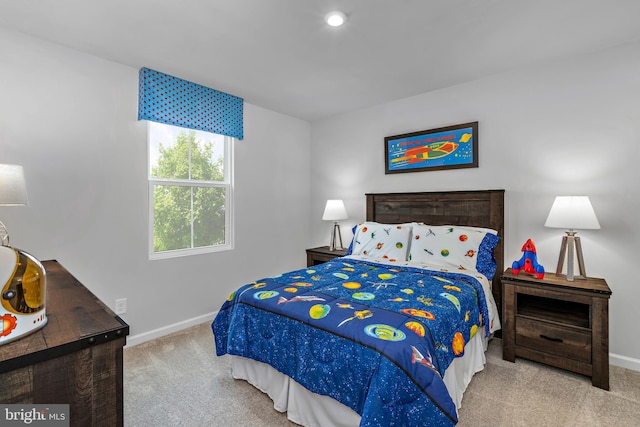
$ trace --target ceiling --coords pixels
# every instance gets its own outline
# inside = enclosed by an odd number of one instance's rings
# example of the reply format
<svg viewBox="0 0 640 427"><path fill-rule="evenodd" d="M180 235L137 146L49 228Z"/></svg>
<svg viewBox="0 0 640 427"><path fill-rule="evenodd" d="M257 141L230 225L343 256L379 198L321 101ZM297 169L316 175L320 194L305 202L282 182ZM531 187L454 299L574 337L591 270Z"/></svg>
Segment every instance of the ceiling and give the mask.
<svg viewBox="0 0 640 427"><path fill-rule="evenodd" d="M251 104L310 121L466 82L516 67L599 50L617 45L640 40L640 0L257 0L0 0L0 25L136 68L147 67L242 97ZM347 24L339 29L326 26L323 19L328 12L338 9L350 16Z"/></svg>

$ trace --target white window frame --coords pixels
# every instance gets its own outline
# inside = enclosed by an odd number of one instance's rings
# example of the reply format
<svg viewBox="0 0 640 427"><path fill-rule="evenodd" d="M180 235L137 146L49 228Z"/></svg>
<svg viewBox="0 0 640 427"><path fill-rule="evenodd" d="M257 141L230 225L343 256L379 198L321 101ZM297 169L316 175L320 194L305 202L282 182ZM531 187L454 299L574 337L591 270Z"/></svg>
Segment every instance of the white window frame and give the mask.
<svg viewBox="0 0 640 427"><path fill-rule="evenodd" d="M176 179L155 178L151 176L151 133L149 128L151 122L147 122L147 164L148 186L148 226L148 251L150 260L166 259L208 253L225 251L234 249L233 174L233 142L235 138L224 135L224 182ZM224 244L154 252L154 208L155 204L154 189L155 185L166 185L188 187L225 188L225 240ZM193 241L193 229L191 236Z"/></svg>

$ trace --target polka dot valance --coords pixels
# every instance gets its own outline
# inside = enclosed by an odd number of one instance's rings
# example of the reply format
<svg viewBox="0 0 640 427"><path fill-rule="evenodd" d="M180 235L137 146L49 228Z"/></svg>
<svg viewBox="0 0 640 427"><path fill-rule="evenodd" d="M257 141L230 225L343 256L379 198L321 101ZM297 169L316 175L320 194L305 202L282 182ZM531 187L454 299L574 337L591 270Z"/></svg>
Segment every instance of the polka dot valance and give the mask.
<svg viewBox="0 0 640 427"><path fill-rule="evenodd" d="M147 120L234 137L239 139L243 139L243 99L235 96L147 68L142 68L139 73L139 97L138 120Z"/></svg>

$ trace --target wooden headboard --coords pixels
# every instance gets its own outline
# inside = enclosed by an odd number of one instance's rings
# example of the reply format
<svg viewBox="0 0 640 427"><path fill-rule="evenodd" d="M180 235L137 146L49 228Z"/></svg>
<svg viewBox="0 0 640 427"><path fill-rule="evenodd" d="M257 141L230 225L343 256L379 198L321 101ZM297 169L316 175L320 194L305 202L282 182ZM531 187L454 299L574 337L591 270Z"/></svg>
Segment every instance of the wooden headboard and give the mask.
<svg viewBox="0 0 640 427"><path fill-rule="evenodd" d="M366 220L382 223L402 223L415 221L433 225L460 225L490 228L496 230L501 239L494 252L497 265L496 273L493 279L492 290L498 309L500 317L502 319L502 291L500 277L504 269L504 190L484 190L480 191L428 192L366 194Z"/></svg>

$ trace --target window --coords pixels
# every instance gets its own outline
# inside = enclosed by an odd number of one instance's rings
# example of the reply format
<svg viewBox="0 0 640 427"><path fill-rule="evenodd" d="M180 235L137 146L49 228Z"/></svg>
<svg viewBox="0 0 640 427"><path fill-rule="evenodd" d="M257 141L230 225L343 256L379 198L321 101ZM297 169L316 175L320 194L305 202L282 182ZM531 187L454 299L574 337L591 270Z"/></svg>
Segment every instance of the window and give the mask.
<svg viewBox="0 0 640 427"><path fill-rule="evenodd" d="M232 137L148 121L149 187L149 215L150 219L149 248L150 259L156 259L233 249L232 210Z"/></svg>

